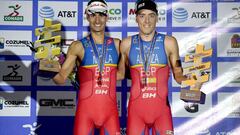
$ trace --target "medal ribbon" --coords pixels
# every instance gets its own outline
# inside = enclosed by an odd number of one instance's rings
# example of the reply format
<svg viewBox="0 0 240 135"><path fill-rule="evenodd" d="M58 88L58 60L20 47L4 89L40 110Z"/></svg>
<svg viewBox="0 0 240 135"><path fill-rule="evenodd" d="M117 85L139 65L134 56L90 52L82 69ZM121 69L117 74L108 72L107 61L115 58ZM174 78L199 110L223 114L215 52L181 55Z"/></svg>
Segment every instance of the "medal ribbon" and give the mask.
<svg viewBox="0 0 240 135"><path fill-rule="evenodd" d="M154 36L152 40L150 45L150 49L148 49L148 52L145 57L145 54L142 42L143 42L139 34L138 38L139 40L140 52L141 60L142 60L145 73L146 75L146 73L149 69L149 67L150 65L153 52L155 46L156 38L157 33L155 31Z"/></svg>
<svg viewBox="0 0 240 135"><path fill-rule="evenodd" d="M106 42L106 36L104 36L104 43L102 45L102 53L100 54L97 47L96 46L92 37L92 35L89 35L92 49L93 49L93 52L98 64L99 73L100 75L100 79L102 76L103 69L104 67L106 54L107 46L106 44L105 46Z"/></svg>

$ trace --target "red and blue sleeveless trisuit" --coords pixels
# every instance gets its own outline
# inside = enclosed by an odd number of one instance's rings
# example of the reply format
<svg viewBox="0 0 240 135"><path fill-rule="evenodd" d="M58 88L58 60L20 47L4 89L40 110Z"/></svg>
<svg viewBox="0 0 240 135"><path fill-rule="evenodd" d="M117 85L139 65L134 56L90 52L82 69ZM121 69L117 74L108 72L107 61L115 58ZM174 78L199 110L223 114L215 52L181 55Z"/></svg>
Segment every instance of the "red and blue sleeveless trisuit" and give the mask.
<svg viewBox="0 0 240 135"><path fill-rule="evenodd" d="M113 38L105 37L107 49L106 53L104 71L103 69L102 77L101 86L97 81L99 75L97 62L92 49L91 44L89 37L81 39L84 49L84 57L78 70L80 85L78 98L78 102L75 120L74 131L74 135L94 135L94 128L100 128L100 135L117 135L120 133L119 120L116 99L116 77L117 69L118 55ZM96 44L97 48L101 53L102 46L101 44Z"/></svg>
<svg viewBox="0 0 240 135"><path fill-rule="evenodd" d="M151 59L150 64L149 71L145 73L144 70L141 58L138 35L132 36L131 45L129 55L130 71L132 80L132 84L129 102L128 109L127 134L128 135L147 135L151 133L151 131L153 135L162 135L173 134L173 129L171 112L168 100L168 89L169 69L167 56L165 50L164 44L164 40L165 36L159 33L156 33L156 40L154 48L151 53ZM149 52L148 49L151 44L151 42L142 41L143 50ZM146 75L146 81L142 78Z"/></svg>

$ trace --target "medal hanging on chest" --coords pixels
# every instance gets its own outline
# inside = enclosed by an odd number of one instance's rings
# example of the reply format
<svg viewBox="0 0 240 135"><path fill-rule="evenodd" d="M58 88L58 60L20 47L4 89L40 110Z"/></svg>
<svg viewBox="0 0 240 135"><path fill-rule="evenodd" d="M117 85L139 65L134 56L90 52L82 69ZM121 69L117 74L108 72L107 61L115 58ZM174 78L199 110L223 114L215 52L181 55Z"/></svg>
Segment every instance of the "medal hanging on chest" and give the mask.
<svg viewBox="0 0 240 135"><path fill-rule="evenodd" d="M100 73L97 79L97 83L99 87L100 86L102 85L102 75Z"/></svg>
<svg viewBox="0 0 240 135"><path fill-rule="evenodd" d="M106 39L104 35L104 43L102 45L101 53L95 44L94 39L93 41L92 35L88 36L90 37L91 45L93 52L94 55L97 62L99 72L99 76L98 76L96 81L97 81L98 86L101 86L102 84L103 73L105 61L107 49L106 43Z"/></svg>
<svg viewBox="0 0 240 135"><path fill-rule="evenodd" d="M141 35L138 35L138 39L140 51L140 58L141 58L144 70L144 76L141 77L141 81L143 85L144 84L146 86L148 82L148 80L147 73L149 72L149 68L150 66L153 53L155 45L156 40L156 36L157 34L155 31L154 36L150 44L150 47L148 47L147 52L147 54L143 46L143 45L142 41L143 42L140 36Z"/></svg>

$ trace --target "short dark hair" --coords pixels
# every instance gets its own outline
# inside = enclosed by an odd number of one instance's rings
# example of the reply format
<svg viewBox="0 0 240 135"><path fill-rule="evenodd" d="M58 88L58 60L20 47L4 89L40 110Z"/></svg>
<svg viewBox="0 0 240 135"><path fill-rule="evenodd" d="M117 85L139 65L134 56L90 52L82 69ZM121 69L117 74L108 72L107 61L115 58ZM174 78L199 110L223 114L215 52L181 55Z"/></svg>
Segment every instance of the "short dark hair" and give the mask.
<svg viewBox="0 0 240 135"><path fill-rule="evenodd" d="M156 1L150 0L137 0L135 4L136 13L137 15L139 11L143 9L146 9L154 11L157 15L158 14L157 5L155 2Z"/></svg>

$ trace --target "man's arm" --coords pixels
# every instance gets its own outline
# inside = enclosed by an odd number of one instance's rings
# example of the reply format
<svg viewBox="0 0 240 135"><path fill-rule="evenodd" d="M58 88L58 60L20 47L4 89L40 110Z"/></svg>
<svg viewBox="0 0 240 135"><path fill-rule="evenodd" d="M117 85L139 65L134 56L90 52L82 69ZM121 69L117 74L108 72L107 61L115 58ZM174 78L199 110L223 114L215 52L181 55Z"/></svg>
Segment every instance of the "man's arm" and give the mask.
<svg viewBox="0 0 240 135"><path fill-rule="evenodd" d="M120 63L122 55L120 51L120 46L121 40L120 40L116 38L114 38L114 41L115 47L117 51L119 58L117 68L118 68L117 73L117 80L121 80L125 78L122 77L122 75L119 71L120 66L121 68L121 63Z"/></svg>
<svg viewBox="0 0 240 135"><path fill-rule="evenodd" d="M66 59L59 72L53 79L53 81L57 84L64 84L69 75L73 70L73 69L75 66L77 58L81 58L82 59L84 52L83 46L82 46L81 42L77 41L73 41L75 42L72 42L68 50L67 54Z"/></svg>
<svg viewBox="0 0 240 135"><path fill-rule="evenodd" d="M120 45L120 59L118 65L118 70L117 74L118 78L116 79L121 80L125 78L126 65L127 67L128 65L128 54L130 49L131 41L131 37L128 37L124 39L123 40Z"/></svg>
<svg viewBox="0 0 240 135"><path fill-rule="evenodd" d="M179 50L177 41L174 37L166 36L165 41L165 46L166 50L169 60L170 64L173 74L175 80L180 84L181 84L181 82L187 79L187 77L183 75L183 71L180 58L179 55Z"/></svg>

